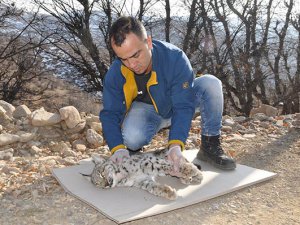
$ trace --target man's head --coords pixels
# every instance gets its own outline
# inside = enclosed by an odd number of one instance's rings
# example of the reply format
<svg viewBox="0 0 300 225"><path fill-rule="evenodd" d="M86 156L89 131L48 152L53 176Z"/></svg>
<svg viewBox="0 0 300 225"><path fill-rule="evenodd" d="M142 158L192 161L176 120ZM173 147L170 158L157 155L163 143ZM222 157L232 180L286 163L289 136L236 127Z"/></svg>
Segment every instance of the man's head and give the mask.
<svg viewBox="0 0 300 225"><path fill-rule="evenodd" d="M151 51L152 47L152 41L150 36L147 37L147 33L145 28L141 22L133 17L121 17L115 21L112 26L109 33L110 37L111 45L117 57L121 60L124 65L137 74L141 74L150 72L152 68L152 55Z"/></svg>

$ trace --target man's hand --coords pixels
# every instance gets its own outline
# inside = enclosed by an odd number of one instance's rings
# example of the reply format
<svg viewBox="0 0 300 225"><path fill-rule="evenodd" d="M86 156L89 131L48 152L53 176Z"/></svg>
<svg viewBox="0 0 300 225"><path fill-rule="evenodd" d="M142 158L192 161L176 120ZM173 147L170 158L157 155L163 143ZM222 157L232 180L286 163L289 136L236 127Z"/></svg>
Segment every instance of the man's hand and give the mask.
<svg viewBox="0 0 300 225"><path fill-rule="evenodd" d="M110 158L114 163L121 164L124 158L130 158L129 151L125 149L120 149L116 151Z"/></svg>
<svg viewBox="0 0 300 225"><path fill-rule="evenodd" d="M180 145L171 145L167 154L167 156L168 160L173 162L174 165L172 173L170 175L174 176L178 176L179 174L179 167L182 160L184 160L184 158L182 154L181 147Z"/></svg>

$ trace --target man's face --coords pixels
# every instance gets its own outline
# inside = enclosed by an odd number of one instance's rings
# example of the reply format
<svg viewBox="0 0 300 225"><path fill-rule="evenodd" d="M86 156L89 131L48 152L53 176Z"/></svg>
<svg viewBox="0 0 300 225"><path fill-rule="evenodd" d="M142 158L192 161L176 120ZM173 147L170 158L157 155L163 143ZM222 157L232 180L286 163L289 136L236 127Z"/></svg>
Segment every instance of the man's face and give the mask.
<svg viewBox="0 0 300 225"><path fill-rule="evenodd" d="M137 36L133 33L130 33L126 35L126 39L125 40L120 47L115 45L113 39L112 42L112 48L117 56L122 62L123 64L135 73L138 74L148 73L150 72L152 68L152 64L151 59L152 55L151 51L152 47L152 42L151 37L146 38L142 40Z"/></svg>

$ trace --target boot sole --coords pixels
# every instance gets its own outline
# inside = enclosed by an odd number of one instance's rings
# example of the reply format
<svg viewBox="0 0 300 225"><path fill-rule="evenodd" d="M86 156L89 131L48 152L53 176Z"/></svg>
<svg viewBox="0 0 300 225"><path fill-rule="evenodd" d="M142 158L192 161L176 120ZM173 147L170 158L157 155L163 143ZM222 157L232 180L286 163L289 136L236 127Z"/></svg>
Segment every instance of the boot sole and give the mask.
<svg viewBox="0 0 300 225"><path fill-rule="evenodd" d="M222 170L234 170L236 168L236 164L235 163L230 165L227 165L225 166L217 163L204 153L200 150L197 155L197 159L204 161L209 163L215 167Z"/></svg>

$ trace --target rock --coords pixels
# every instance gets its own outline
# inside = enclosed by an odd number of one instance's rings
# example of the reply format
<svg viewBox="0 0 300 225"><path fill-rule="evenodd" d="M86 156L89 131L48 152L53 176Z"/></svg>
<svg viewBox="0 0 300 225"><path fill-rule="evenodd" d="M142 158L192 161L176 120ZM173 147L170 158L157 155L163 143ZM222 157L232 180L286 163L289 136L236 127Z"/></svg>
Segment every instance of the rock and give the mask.
<svg viewBox="0 0 300 225"><path fill-rule="evenodd" d="M66 123L67 127L71 129L76 127L81 121L81 117L77 109L73 106L67 106L60 109L59 110L62 121L63 119Z"/></svg>
<svg viewBox="0 0 300 225"><path fill-rule="evenodd" d="M92 129L88 129L86 133L86 138L89 144L90 143L92 146L96 147L100 146L103 142L103 137L94 130Z"/></svg>
<svg viewBox="0 0 300 225"><path fill-rule="evenodd" d="M223 122L223 125L226 126L233 126L235 123L233 119L231 118L227 118L229 119L225 119Z"/></svg>
<svg viewBox="0 0 300 225"><path fill-rule="evenodd" d="M23 117L28 117L31 113L30 109L25 105L21 105L17 107L13 113L13 117L17 119L19 119Z"/></svg>
<svg viewBox="0 0 300 225"><path fill-rule="evenodd" d="M30 150L29 150L32 155L35 155L40 153L41 151L42 153L42 149L38 148L40 147L35 146L31 146Z"/></svg>
<svg viewBox="0 0 300 225"><path fill-rule="evenodd" d="M275 134L268 134L267 136L271 138L276 138L274 139L279 138L279 136Z"/></svg>
<svg viewBox="0 0 300 225"><path fill-rule="evenodd" d="M45 111L45 109L43 107L39 109L34 111L31 115L31 122L33 126L44 126L53 125L58 123L62 120L61 119L60 115L56 113L52 113Z"/></svg>
<svg viewBox="0 0 300 225"><path fill-rule="evenodd" d="M262 104L257 108L252 108L250 112L250 117L254 117L253 116L258 113L262 113L266 115L268 117L274 117L278 115L278 109L272 106L264 104Z"/></svg>
<svg viewBox="0 0 300 225"><path fill-rule="evenodd" d="M20 139L21 138L17 135L13 134L0 134L0 146L3 146L11 144L19 141Z"/></svg>
<svg viewBox="0 0 300 225"><path fill-rule="evenodd" d="M7 111L1 106L0 107L0 123L4 125L5 125L12 121L12 118L7 115Z"/></svg>
<svg viewBox="0 0 300 225"><path fill-rule="evenodd" d="M67 149L62 149L62 153L61 151L63 157L65 158L66 157L74 157L74 158L78 155L76 153L69 148L65 148Z"/></svg>
<svg viewBox="0 0 300 225"><path fill-rule="evenodd" d="M236 122L232 128L233 128L233 131L235 131L248 130L242 125L237 123Z"/></svg>
<svg viewBox="0 0 300 225"><path fill-rule="evenodd" d="M22 142L28 142L32 140L36 137L38 136L34 133L19 132L16 134L18 134L20 138L19 141Z"/></svg>
<svg viewBox="0 0 300 225"><path fill-rule="evenodd" d="M295 115L295 119L300 121L300 113L296 113Z"/></svg>
<svg viewBox="0 0 300 225"><path fill-rule="evenodd" d="M246 121L248 119L244 116L239 116L235 117L232 117L233 121L241 123L242 122Z"/></svg>
<svg viewBox="0 0 300 225"><path fill-rule="evenodd" d="M296 120L292 122L292 125L297 128L300 128L300 120Z"/></svg>
<svg viewBox="0 0 300 225"><path fill-rule="evenodd" d="M75 157L67 157L63 159L61 159L60 158L59 163L64 165L68 165L69 166L77 164L77 161L73 158Z"/></svg>
<svg viewBox="0 0 300 225"><path fill-rule="evenodd" d="M29 130L27 129L32 129L31 123L29 119L22 117L24 118L22 118L19 120L17 120L17 125L24 127L22 128Z"/></svg>
<svg viewBox="0 0 300 225"><path fill-rule="evenodd" d="M276 123L277 126L283 126L283 120L277 120Z"/></svg>
<svg viewBox="0 0 300 225"><path fill-rule="evenodd" d="M294 121L292 117L288 116L284 118L283 121L285 123L289 122L292 123Z"/></svg>
<svg viewBox="0 0 300 225"><path fill-rule="evenodd" d="M86 142L83 140L76 140L72 143L72 147L78 151L81 151L82 152L86 150Z"/></svg>
<svg viewBox="0 0 300 225"><path fill-rule="evenodd" d="M242 129L244 130L239 130L239 133L246 135L249 134L254 134L257 132L255 130L251 129Z"/></svg>
<svg viewBox="0 0 300 225"><path fill-rule="evenodd" d="M79 122L76 126L70 129L67 129L66 132L68 134L75 134L81 132L83 129L84 131L84 129L86 125L86 121L82 120L84 121Z"/></svg>
<svg viewBox="0 0 300 225"><path fill-rule="evenodd" d="M258 125L261 127L265 129L268 129L270 127L270 123L268 122L262 122Z"/></svg>
<svg viewBox="0 0 300 225"><path fill-rule="evenodd" d="M222 127L222 131L224 132L228 132L228 133L232 131L234 129L230 126L225 126L227 125L223 126Z"/></svg>
<svg viewBox="0 0 300 225"><path fill-rule="evenodd" d="M192 120L191 125L193 127L198 127L199 125L199 121L195 120Z"/></svg>
<svg viewBox="0 0 300 225"><path fill-rule="evenodd" d="M31 153L27 150L21 149L19 151L21 155L21 156L26 157L31 157Z"/></svg>
<svg viewBox="0 0 300 225"><path fill-rule="evenodd" d="M13 157L14 149L10 148L2 151L0 151L0 160L5 160L12 161L13 159Z"/></svg>
<svg viewBox="0 0 300 225"><path fill-rule="evenodd" d="M76 151L84 152L86 149L87 148L86 145L82 144L76 144L74 147L74 149L78 150Z"/></svg>
<svg viewBox="0 0 300 225"><path fill-rule="evenodd" d="M3 166L5 167L2 167L1 172L7 174L11 174L16 175L20 173L21 171L19 168L7 166Z"/></svg>
<svg viewBox="0 0 300 225"><path fill-rule="evenodd" d="M100 123L99 122L99 117L91 114L92 115L90 115L85 118L87 123L94 122Z"/></svg>
<svg viewBox="0 0 300 225"><path fill-rule="evenodd" d="M196 135L190 135L191 136L187 139L191 140L191 143L194 145L199 145L200 143L200 138Z"/></svg>
<svg viewBox="0 0 300 225"><path fill-rule="evenodd" d="M15 111L15 107L9 103L6 102L2 100L0 100L0 106L6 111L6 115L11 118L13 117L13 112Z"/></svg>
<svg viewBox="0 0 300 225"><path fill-rule="evenodd" d="M102 127L101 123L97 122L93 122L89 123L90 128L94 130L99 133L103 132L102 131Z"/></svg>
<svg viewBox="0 0 300 225"><path fill-rule="evenodd" d="M229 143L232 142L236 142L243 141L247 140L247 139L239 135L235 134L231 135L233 136L226 138L228 139L226 139L223 141Z"/></svg>
<svg viewBox="0 0 300 225"><path fill-rule="evenodd" d="M31 147L34 146L38 146L36 147L41 146L42 143L39 141L30 141L26 144Z"/></svg>
<svg viewBox="0 0 300 225"><path fill-rule="evenodd" d="M256 137L256 134L244 134L243 137L246 138L252 138Z"/></svg>
<svg viewBox="0 0 300 225"><path fill-rule="evenodd" d="M257 113L252 116L254 120L262 121L266 121L266 120L270 121L270 120L269 116L268 116L263 113Z"/></svg>
<svg viewBox="0 0 300 225"><path fill-rule="evenodd" d="M53 152L57 152L62 154L67 150L71 150L70 146L66 143L62 141L58 143L54 143L51 145L51 149Z"/></svg>
<svg viewBox="0 0 300 225"><path fill-rule="evenodd" d="M57 156L47 156L45 157L40 157L38 160L43 163L45 164L43 165L54 166L58 163L55 162L61 159L61 157Z"/></svg>

